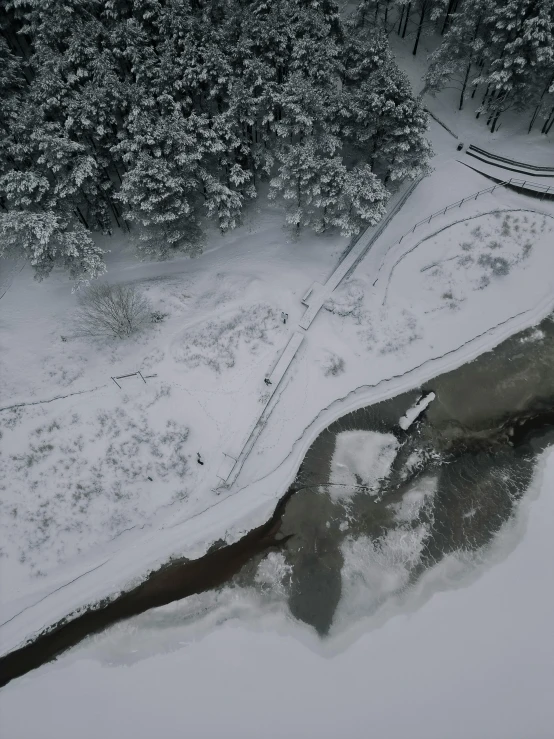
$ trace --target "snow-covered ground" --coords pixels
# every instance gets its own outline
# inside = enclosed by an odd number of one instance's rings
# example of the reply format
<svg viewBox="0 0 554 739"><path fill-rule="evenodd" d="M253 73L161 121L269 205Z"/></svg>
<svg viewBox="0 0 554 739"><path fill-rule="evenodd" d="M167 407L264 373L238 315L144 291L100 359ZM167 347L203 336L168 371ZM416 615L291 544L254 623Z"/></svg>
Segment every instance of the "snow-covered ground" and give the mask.
<svg viewBox="0 0 554 739"><path fill-rule="evenodd" d="M92 342L73 335L71 319L77 301L66 279L55 275L37 286L26 269L13 275L12 285L1 301L3 406L69 395L65 399L2 411L4 556L1 560L5 624L1 630L2 650L8 650L32 633L80 606L127 586L176 552L197 557L215 539L225 534L230 540L265 517L293 476L309 444L328 423L349 410L394 395L478 355L518 329L533 325L554 307L553 205L499 188L437 218L397 242L422 217L489 185L484 178L456 162L452 139L434 122L431 131L438 153L435 172L417 188L350 277L338 287L306 333L305 341L269 406L269 419L232 489L215 491L223 452L232 452L248 435L268 397L263 378L271 370L303 313L300 299L314 279L324 283L346 243L331 237L288 241L278 213L263 211L227 238L214 237L211 249L199 260L140 264L119 252L113 254L109 279L133 281L167 318L137 338L123 342ZM122 381L121 391L109 378L138 370L157 376L144 383L137 376ZM290 314L286 327L278 320L282 309ZM199 450L206 463L202 468L194 461Z"/></svg>
<svg viewBox="0 0 554 739"><path fill-rule="evenodd" d="M550 585L554 543L550 528L554 515L554 451L545 452L529 492L520 502L515 518L506 525L485 558L460 560L452 556L428 571L406 601L393 601L364 622L362 601L356 626L323 643L308 629L291 623L281 611L260 612L256 605L226 596L222 605L189 623L186 601L142 615L84 643L65 656L5 688L0 695L2 734L13 739L90 739L129 736L145 739L155 736L182 737L184 733L199 739L264 737L297 739L374 736L421 739L549 739L553 725L554 591ZM351 552L353 574L364 552ZM268 580L280 577L278 562L274 562ZM351 578L351 603L356 603L356 577ZM365 589L365 582L358 578L358 591Z"/></svg>
<svg viewBox="0 0 554 739"><path fill-rule="evenodd" d="M221 489L217 473L225 452L233 453L248 436L269 396L262 379L271 371L305 311L300 299L314 281L325 283L347 245L345 239L304 235L296 242L281 228L282 214L268 204L253 209L244 225L227 236L211 235L206 253L198 259L142 264L124 250L125 244L106 241L110 282L132 282L166 318L135 338L120 342L86 340L77 336L73 320L77 299L64 275L54 274L42 284L34 283L28 266L3 264L0 282L0 408L1 451L2 604L1 651L8 651L29 635L77 608L126 587L173 554L201 555L213 540L225 535L230 540L266 517L295 473L303 455L317 434L335 418L353 409L397 394L477 356L518 330L534 324L554 308L554 205L501 189L468 202L404 236L419 220L491 184L488 180L457 162L456 139L433 120L429 130L435 153L433 174L420 184L350 277L338 287L307 331L304 342L268 407L268 421L231 490ZM543 163L552 141L535 133L524 137L525 123L510 119L492 137L467 105L459 114L449 91L425 104L464 140L525 162ZM413 58L403 45L397 54L419 90L426 54ZM154 376L145 383L137 376L122 380L120 390L110 377L137 371ZM279 321L282 310L290 315L286 327ZM196 452L201 452L205 466L196 465Z"/></svg>

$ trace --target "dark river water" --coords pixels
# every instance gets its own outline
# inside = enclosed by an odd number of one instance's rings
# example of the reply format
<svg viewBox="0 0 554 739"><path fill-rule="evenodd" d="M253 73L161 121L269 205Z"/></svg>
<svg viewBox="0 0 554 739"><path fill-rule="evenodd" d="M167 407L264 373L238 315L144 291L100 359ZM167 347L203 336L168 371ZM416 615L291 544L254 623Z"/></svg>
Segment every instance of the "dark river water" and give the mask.
<svg viewBox="0 0 554 739"><path fill-rule="evenodd" d="M288 503L282 519L281 534L292 536L279 555L286 585L284 589L292 616L314 627L321 636L329 633L342 600L357 591L368 616L388 599L409 588L427 569L452 553L468 554L485 549L512 515L533 476L537 455L554 440L554 321L549 317L537 327L516 335L471 363L436 378L419 389L351 413L337 420L321 433L307 453L297 479L300 489ZM426 391L436 395L421 418L404 432L398 421ZM235 580L256 588L259 558L252 560Z"/></svg>
<svg viewBox="0 0 554 739"><path fill-rule="evenodd" d="M533 475L538 454L554 441L554 320L548 317L538 326L514 336L487 354L410 392L353 412L337 420L320 434L307 453L296 480L270 520L230 546L219 541L205 557L192 562L178 558L151 575L144 583L113 601L97 604L85 613L57 624L22 648L0 659L0 686L46 662L87 637L119 621L197 593L224 588L232 590L234 599L255 591L262 602L280 603L294 618L312 627L322 637L336 632L349 617L370 615L393 598L408 591L429 568L455 553L462 556L485 551L502 527L510 520ZM400 419L427 392L436 394L422 415L407 428L401 428Z"/></svg>

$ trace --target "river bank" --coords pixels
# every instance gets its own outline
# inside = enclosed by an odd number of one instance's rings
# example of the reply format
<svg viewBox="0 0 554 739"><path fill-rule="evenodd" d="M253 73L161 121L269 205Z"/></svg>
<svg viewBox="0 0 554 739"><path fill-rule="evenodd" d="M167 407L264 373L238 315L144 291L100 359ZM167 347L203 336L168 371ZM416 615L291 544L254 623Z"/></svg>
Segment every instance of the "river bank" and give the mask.
<svg viewBox="0 0 554 739"><path fill-rule="evenodd" d="M534 328L514 336L471 363L437 378L419 389L353 412L333 423L318 437L306 455L295 482L281 500L269 520L230 545L218 541L205 556L193 561L176 559L154 572L135 589L64 620L0 661L2 684L48 661L88 636L114 623L171 602L230 583L243 588L258 587L257 570L269 550L279 550L290 578L283 594L292 615L325 636L330 630L343 594L345 560L363 543L368 554L381 562L377 581L368 582L375 608L393 594L414 584L427 568L455 550L486 548L509 518L532 478L536 456L554 440L553 421L554 378L549 370L554 362L554 323L550 317ZM356 450L349 472L355 482L337 482L333 474L333 461L340 436L355 433L370 441L367 447ZM357 460L373 469L377 461L370 455L378 437L386 438L395 451L385 474L370 481L359 475ZM423 392L435 392L436 398L407 431L398 422ZM385 548L397 537L410 540L412 547L388 552L396 561L387 573Z"/></svg>

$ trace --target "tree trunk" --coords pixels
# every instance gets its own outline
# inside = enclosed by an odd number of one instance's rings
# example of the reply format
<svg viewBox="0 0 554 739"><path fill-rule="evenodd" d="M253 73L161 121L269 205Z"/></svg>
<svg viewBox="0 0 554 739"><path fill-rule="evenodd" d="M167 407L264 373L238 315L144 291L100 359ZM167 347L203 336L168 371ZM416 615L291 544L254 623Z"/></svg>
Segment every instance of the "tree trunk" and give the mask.
<svg viewBox="0 0 554 739"><path fill-rule="evenodd" d="M491 133L494 133L496 129L497 124L501 114L501 111L497 111L493 120L491 128Z"/></svg>
<svg viewBox="0 0 554 739"><path fill-rule="evenodd" d="M464 101L465 94L473 60L473 51L471 51L469 57L464 79L462 87L459 106L459 110L462 110ZM481 17L479 17L476 23L471 43L472 44L471 48L473 49L473 45L477 38L481 22Z"/></svg>
<svg viewBox="0 0 554 739"><path fill-rule="evenodd" d="M484 94L480 108L481 107L482 108L487 100L489 95L490 85L490 83L489 83ZM479 118L481 114L481 110L479 110L476 114L476 119L478 119Z"/></svg>
<svg viewBox="0 0 554 739"><path fill-rule="evenodd" d="M89 226L80 209L77 205L76 207L76 211L80 219L87 230L89 230Z"/></svg>
<svg viewBox="0 0 554 739"><path fill-rule="evenodd" d="M122 184L122 178L118 168L112 158L111 162L112 166L113 166L119 180L120 184Z"/></svg>
<svg viewBox="0 0 554 739"><path fill-rule="evenodd" d="M417 31L416 38L414 46L412 53L414 56L416 55L422 30L423 25L426 11L427 7L427 2L424 2L421 7L420 18Z"/></svg>
<svg viewBox="0 0 554 739"><path fill-rule="evenodd" d="M121 228L121 224L119 220L118 213L117 209L111 198L104 197L105 200L111 209L115 219L118 228Z"/></svg>
<svg viewBox="0 0 554 739"><path fill-rule="evenodd" d="M459 110L461 111L463 107L464 99L468 80L471 67L471 57L468 62L462 86L460 97L459 106Z"/></svg>
<svg viewBox="0 0 554 739"><path fill-rule="evenodd" d="M544 88L534 112L528 129L528 135L532 129L541 107L543 98L546 93L554 81L554 77L550 79L550 80Z"/></svg>
<svg viewBox="0 0 554 739"><path fill-rule="evenodd" d="M482 69L484 65L484 61L482 57L478 60L477 65L478 69ZM474 98L477 91L477 87L475 86L474 86L471 97L472 99Z"/></svg>
<svg viewBox="0 0 554 739"><path fill-rule="evenodd" d="M541 130L541 133L546 134L548 134L554 122L554 107L553 107L548 118L546 120Z"/></svg>
<svg viewBox="0 0 554 739"><path fill-rule="evenodd" d="M528 129L528 134L530 133L533 127L541 106L541 103L539 102L536 107L533 113Z"/></svg>
<svg viewBox="0 0 554 739"><path fill-rule="evenodd" d="M408 2L406 9L405 19L404 26L402 34L402 38L405 38L406 34L409 17L411 6L411 2Z"/></svg>
<svg viewBox="0 0 554 739"><path fill-rule="evenodd" d="M402 24L404 18L405 6L403 5L402 4L401 9L400 19L399 21L397 33L400 37L401 34Z"/></svg>
<svg viewBox="0 0 554 739"><path fill-rule="evenodd" d="M447 28L450 18L450 16L453 10L455 2L455 0L450 0L447 9L446 16L445 16L441 31L441 35L445 35L444 34Z"/></svg>

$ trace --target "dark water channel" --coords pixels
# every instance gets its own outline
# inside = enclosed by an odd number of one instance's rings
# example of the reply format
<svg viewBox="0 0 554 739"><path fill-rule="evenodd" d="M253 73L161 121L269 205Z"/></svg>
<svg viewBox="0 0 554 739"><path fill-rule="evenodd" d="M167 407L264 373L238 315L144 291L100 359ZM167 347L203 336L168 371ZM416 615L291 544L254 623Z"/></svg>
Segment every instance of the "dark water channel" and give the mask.
<svg viewBox="0 0 554 739"><path fill-rule="evenodd" d="M258 576L269 551L279 557L288 578L278 592L295 618L312 626L322 637L330 631L353 582L366 591L365 610L375 610L390 597L409 588L430 567L453 553L477 551L487 546L510 517L531 480L537 455L554 440L554 322L550 317L535 328L515 336L473 362L434 379L421 388L346 415L323 430L306 455L294 485L280 502L270 520L230 546L221 541L199 560L174 559L133 590L56 625L26 645L0 659L0 686L45 663L85 638L114 623L191 595L226 585L268 592ZM428 390L437 394L423 415L405 431L398 420Z"/></svg>
<svg viewBox="0 0 554 739"><path fill-rule="evenodd" d="M365 541L365 555L352 572L373 595L365 600L365 608L375 610L390 596L411 586L423 572L452 553L470 553L486 548L514 513L515 506L530 484L538 454L554 441L554 320L547 318L537 327L516 335L473 362L433 379L421 388L353 412L337 420L321 433L306 455L296 481L302 489L289 501L282 520L281 534L292 536L282 551L290 573L288 580L288 605L293 616L313 626L321 636L329 632L344 591L346 551L356 551L356 542ZM340 439L364 441L363 432L367 432L369 454L376 439L396 439L396 447L388 473L379 480L363 478L363 468L351 475L353 487L334 489L332 482L337 479L333 461ZM437 394L419 421L403 432L398 419L427 391ZM258 558L254 558L236 579L242 584L254 585ZM366 575L374 558L379 564L377 573ZM363 443L357 450L364 457Z"/></svg>

